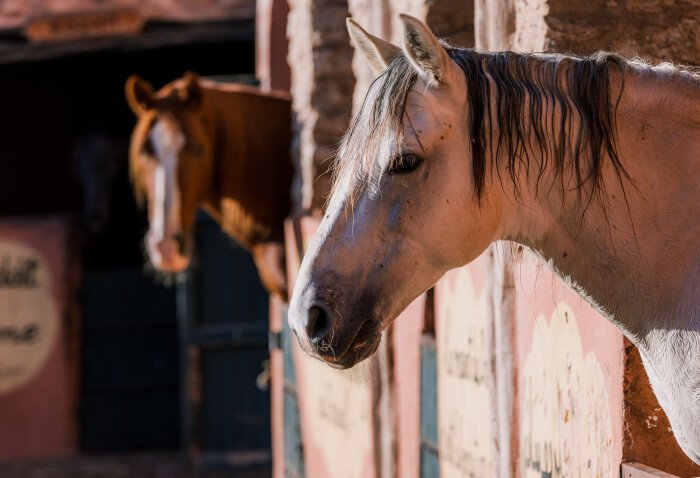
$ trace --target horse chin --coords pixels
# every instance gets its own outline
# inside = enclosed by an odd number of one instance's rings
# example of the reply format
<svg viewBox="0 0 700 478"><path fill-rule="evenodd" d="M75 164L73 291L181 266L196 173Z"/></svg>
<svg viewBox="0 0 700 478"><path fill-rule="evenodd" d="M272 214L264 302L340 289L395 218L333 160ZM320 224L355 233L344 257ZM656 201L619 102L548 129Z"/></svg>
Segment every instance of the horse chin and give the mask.
<svg viewBox="0 0 700 478"><path fill-rule="evenodd" d="M191 262L191 256L179 254L165 258L159 254L153 254L147 247L145 252L146 262L145 269L153 275L158 283L168 286L174 285L184 281Z"/></svg>
<svg viewBox="0 0 700 478"><path fill-rule="evenodd" d="M317 356L318 358L333 368L341 370L349 369L373 355L376 351L381 341L381 332L379 328L363 325L360 329L345 353L338 357L326 354Z"/></svg>
<svg viewBox="0 0 700 478"><path fill-rule="evenodd" d="M159 273L168 274L180 274L185 272L189 267L191 259L187 250L183 251L181 245L178 240L170 237L160 240L154 240L151 235L147 235L145 242L146 253L150 263Z"/></svg>
<svg viewBox="0 0 700 478"><path fill-rule="evenodd" d="M338 362L326 362L330 367L341 370L346 370L351 368L370 357L375 353L381 341L379 336L377 340L366 346L363 345L363 348L356 351L348 351Z"/></svg>
<svg viewBox="0 0 700 478"><path fill-rule="evenodd" d="M175 275L183 273L188 269L190 261L189 257L183 256L179 256L170 259L170 260L162 262L156 266L155 266L158 271L164 274L173 274Z"/></svg>

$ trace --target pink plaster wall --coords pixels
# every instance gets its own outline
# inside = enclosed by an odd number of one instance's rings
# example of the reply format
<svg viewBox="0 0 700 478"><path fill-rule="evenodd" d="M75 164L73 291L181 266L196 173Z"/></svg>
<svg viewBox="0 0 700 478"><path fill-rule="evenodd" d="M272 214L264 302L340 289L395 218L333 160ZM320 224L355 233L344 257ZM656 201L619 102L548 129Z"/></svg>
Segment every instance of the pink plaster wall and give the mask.
<svg viewBox="0 0 700 478"><path fill-rule="evenodd" d="M611 428L610 443L599 443L599 448L608 450L607 457L618 471L622 458L624 353L623 337L619 330L603 317L567 285L558 278L530 253L522 251L522 260L513 265L515 289L515 331L514 344L515 350L516 416L521 420L513 431L520 436L526 432L523 428L522 419L530 410L523 410L525 389L527 385L524 370L524 364L532 350L533 338L547 335L540 324L536 324L536 318L542 315L551 328L556 320L567 320L560 315L555 315L557 304L564 303L569 306L578 325L578 333L583 356L591 355L591 359L599 365L602 372L602 385L606 396ZM576 417L572 414L583 413L575 408L566 411L560 419L565 422L580 418L582 426L594 427L599 424L591 423L596 417L586 416ZM520 459L518 468L522 474L525 465L522 460L526 451L517 449L519 444L515 439L513 456ZM583 385L577 398L581 403L592 398L583 394ZM559 364L550 363L548 368L553 369Z"/></svg>
<svg viewBox="0 0 700 478"><path fill-rule="evenodd" d="M425 295L421 295L398 317L393 326L394 366L393 387L396 427L397 473L400 478L417 478L419 474L420 426L420 339L424 325L423 320L425 309Z"/></svg>
<svg viewBox="0 0 700 478"><path fill-rule="evenodd" d="M75 324L70 316L71 305L70 301L73 281L69 261L67 222L60 219L38 219L36 220L8 221L0 222L0 240L11 240L25 245L38 251L46 261L50 276L52 295L59 313L59 329L51 351L42 369L30 382L20 388L0 396L0 459L65 456L77 452L77 336Z"/></svg>

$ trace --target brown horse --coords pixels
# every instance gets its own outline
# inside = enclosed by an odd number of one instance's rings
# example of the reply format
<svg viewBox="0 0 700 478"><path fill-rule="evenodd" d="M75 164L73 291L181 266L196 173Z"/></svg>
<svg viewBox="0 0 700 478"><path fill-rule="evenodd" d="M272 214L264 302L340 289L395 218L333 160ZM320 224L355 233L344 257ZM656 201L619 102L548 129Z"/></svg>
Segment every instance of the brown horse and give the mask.
<svg viewBox="0 0 700 478"><path fill-rule="evenodd" d="M188 73L181 79L175 80L156 92L150 84L134 75L126 82L126 97L138 120L132 136L130 151L130 167L132 180L137 198L147 201L149 226L145 241L149 260L157 270L166 273L180 273L189 266L192 249L192 230L197 210L202 207L220 223L224 231L252 253L263 285L270 291L286 300L286 278L284 265L283 222L290 210L290 185L292 177L292 166L290 158L290 99L283 94L263 93L253 87L218 83L199 79L194 73Z"/></svg>

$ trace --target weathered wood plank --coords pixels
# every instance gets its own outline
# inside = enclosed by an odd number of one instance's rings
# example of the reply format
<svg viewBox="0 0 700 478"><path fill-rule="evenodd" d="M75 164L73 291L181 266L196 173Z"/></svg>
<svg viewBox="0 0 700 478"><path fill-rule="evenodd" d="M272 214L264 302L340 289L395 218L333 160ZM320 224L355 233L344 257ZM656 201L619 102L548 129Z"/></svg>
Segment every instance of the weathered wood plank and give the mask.
<svg viewBox="0 0 700 478"><path fill-rule="evenodd" d="M207 0L195 2L188 0L115 0L108 2L104 2L97 0L42 0L36 1L21 0L13 2L11 6L0 8L0 30L8 30L21 29L37 19L41 18L64 17L74 15L85 15L99 13L110 13L121 10L130 10L138 12L139 16L147 21L190 22L242 19L253 19L255 14L255 0Z"/></svg>
<svg viewBox="0 0 700 478"><path fill-rule="evenodd" d="M189 24L159 23L148 24L138 35L93 38L89 40L65 41L54 43L32 43L21 40L21 37L12 37L0 36L0 64L28 61L38 61L61 56L79 54L105 50L114 50L129 51L199 43L235 41L254 41L254 23L252 19Z"/></svg>

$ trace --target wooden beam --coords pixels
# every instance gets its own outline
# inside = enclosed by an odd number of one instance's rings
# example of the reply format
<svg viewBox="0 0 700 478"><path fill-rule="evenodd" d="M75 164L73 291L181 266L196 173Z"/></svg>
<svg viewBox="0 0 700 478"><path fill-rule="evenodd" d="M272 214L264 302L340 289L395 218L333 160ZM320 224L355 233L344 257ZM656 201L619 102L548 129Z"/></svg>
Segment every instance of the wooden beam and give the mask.
<svg viewBox="0 0 700 478"><path fill-rule="evenodd" d="M0 64L40 60L97 51L111 50L132 51L195 43L205 43L231 41L254 41L254 21L250 19L229 21L188 24L176 23L149 23L140 33L131 36L96 38L55 43L31 43L17 37L0 37Z"/></svg>

